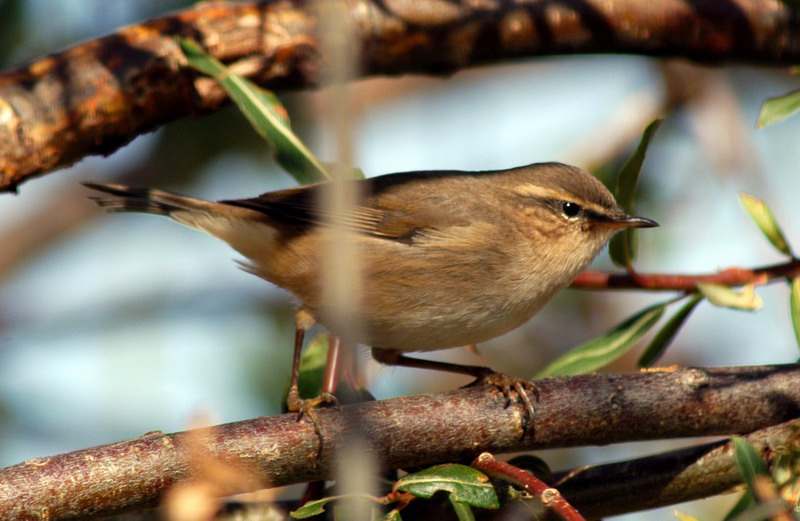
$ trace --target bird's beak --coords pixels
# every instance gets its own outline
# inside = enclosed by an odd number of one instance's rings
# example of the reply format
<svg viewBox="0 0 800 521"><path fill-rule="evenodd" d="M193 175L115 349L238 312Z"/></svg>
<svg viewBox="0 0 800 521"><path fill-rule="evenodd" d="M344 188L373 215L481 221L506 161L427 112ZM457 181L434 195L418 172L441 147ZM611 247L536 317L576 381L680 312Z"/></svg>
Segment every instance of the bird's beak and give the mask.
<svg viewBox="0 0 800 521"><path fill-rule="evenodd" d="M613 229L641 228L658 227L658 223L650 219L638 216L634 216L623 214L617 217L613 217L603 221L603 225Z"/></svg>

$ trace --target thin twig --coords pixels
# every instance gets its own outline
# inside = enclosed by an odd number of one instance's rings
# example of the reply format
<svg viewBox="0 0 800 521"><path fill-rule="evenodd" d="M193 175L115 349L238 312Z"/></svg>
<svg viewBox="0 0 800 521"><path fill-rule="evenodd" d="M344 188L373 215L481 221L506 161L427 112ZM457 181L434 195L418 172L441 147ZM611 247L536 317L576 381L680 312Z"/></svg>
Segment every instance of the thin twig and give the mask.
<svg viewBox="0 0 800 521"><path fill-rule="evenodd" d="M549 486L529 472L506 462L498 461L489 453L482 453L470 465L491 477L507 481L526 490L541 500L543 504L566 521L587 521L576 509L565 500L558 490Z"/></svg>
<svg viewBox="0 0 800 521"><path fill-rule="evenodd" d="M594 271L586 271L580 274L573 282L571 287L575 288L595 290L610 289L636 289L656 291L696 291L696 283L712 283L730 286L740 286L748 284L760 285L786 278L794 278L800 276L800 259L793 259L789 262L751 269L732 267L715 273L694 275L674 274L637 273L633 275L626 273L606 273Z"/></svg>

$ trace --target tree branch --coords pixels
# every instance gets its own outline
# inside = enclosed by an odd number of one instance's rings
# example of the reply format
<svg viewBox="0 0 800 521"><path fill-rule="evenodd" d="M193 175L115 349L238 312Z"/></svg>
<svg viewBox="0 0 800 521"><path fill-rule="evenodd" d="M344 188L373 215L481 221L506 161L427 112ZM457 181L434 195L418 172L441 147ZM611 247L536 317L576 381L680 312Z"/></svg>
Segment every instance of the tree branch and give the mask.
<svg viewBox="0 0 800 521"><path fill-rule="evenodd" d="M734 267L710 274L689 275L679 274L613 273L607 273L587 270L583 272L572 282L571 287L583 289L633 289L671 291L697 291L696 283L713 283L731 286L739 286L749 284L763 284L781 279L792 278L800 276L800 259L793 259L789 262L751 269Z"/></svg>
<svg viewBox="0 0 800 521"><path fill-rule="evenodd" d="M534 426L526 426L526 415L518 404L503 408L504 398L490 387L472 388L432 395L406 397L318 411L322 429L319 439L311 425L288 414L216 426L203 436L191 431L173 434L151 433L136 439L46 458L27 461L0 471L0 518L26 519L46 514L51 521L105 516L155 507L167 488L188 478L199 455L238 467L241 475L255 476L237 491L331 478L336 452L350 434L357 432L368 441L376 458L387 468L424 466L445 461L470 460L483 451L499 454L514 451L623 442L637 440L714 435L748 432L800 417L800 364L780 366L697 369L664 369L638 373L581 375L569 378L551 378L537 382L541 394Z"/></svg>
<svg viewBox="0 0 800 521"><path fill-rule="evenodd" d="M597 519L685 502L717 495L730 490L741 483L741 475L736 462L733 445L729 439L622 462L589 466L554 475L555 487L588 519ZM773 464L777 456L791 450L798 450L800 439L800 420L793 420L788 422L753 432L744 438L756 448L769 467ZM534 502L529 505L542 521L558 519Z"/></svg>
<svg viewBox="0 0 800 521"><path fill-rule="evenodd" d="M327 74L325 58L316 36L317 21L312 2L213 2L120 30L113 34L25 64L0 75L0 190L12 190L26 178L74 163L86 155L109 154L137 136L175 119L218 109L226 97L210 78L198 78L187 67L172 37L180 35L197 39L210 53L267 88L277 91L317 87ZM756 62L761 65L785 65L800 62L800 19L788 3L765 0L698 1L660 0L655 2L588 0L565 2L546 0L521 0L517 2L455 2L439 0L362 0L346 3L361 53L361 76L410 73L445 74L467 67L517 58L556 54L593 53L622 53L682 57L705 62Z"/></svg>

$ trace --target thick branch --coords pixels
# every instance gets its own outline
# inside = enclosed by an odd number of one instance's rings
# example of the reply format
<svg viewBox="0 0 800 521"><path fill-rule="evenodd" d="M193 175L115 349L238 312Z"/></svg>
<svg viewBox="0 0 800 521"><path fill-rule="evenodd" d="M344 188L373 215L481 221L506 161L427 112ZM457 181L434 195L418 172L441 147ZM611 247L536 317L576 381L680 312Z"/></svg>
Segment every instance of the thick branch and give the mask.
<svg viewBox="0 0 800 521"><path fill-rule="evenodd" d="M154 507L168 487L187 478L193 470L189 462L198 460L197 453L241 468L241 473L257 477L240 490L331 478L334 453L354 430L369 441L376 458L389 468L430 465L438 462L472 458L484 450L497 454L512 451L621 442L626 441L747 432L800 417L800 364L785 366L666 370L616 375L601 374L543 380L537 384L541 394L534 425L526 430L526 415L518 404L503 409L504 398L487 386L433 395L407 397L320 411L322 451L312 426L289 415L258 419L217 426L203 439L190 432L173 434L152 433L137 439L56 456L27 461L0 471L0 518L33 519L45 512L50 520L85 518Z"/></svg>
<svg viewBox="0 0 800 521"><path fill-rule="evenodd" d="M186 67L172 36L181 35L197 39L214 55L272 90L316 87L324 76L326 61L315 34L317 21L312 2L208 2L191 9L121 30L107 37L85 43L2 73L0 83L0 190L11 190L28 177L70 164L89 154L109 154L137 136L171 120L219 108L225 97L210 79L198 79ZM702 61L745 61L768 65L800 63L800 19L788 3L766 0L699 1L669 0L646 2L635 0L560 2L549 0L520 0L516 2L456 2L441 0L348 0L345 4L361 48L361 75L418 73L441 74L480 64L531 56L580 53L628 53L661 56L680 56Z"/></svg>

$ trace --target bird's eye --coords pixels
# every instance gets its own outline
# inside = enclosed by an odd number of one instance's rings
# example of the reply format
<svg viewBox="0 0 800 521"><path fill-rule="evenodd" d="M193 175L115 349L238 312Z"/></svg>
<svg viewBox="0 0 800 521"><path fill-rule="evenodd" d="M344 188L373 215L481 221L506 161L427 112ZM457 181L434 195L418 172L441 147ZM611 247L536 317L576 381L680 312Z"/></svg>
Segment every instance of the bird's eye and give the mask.
<svg viewBox="0 0 800 521"><path fill-rule="evenodd" d="M577 204L572 202L566 201L562 201L560 207L561 211L565 217L570 218L576 217L580 213L581 207Z"/></svg>

